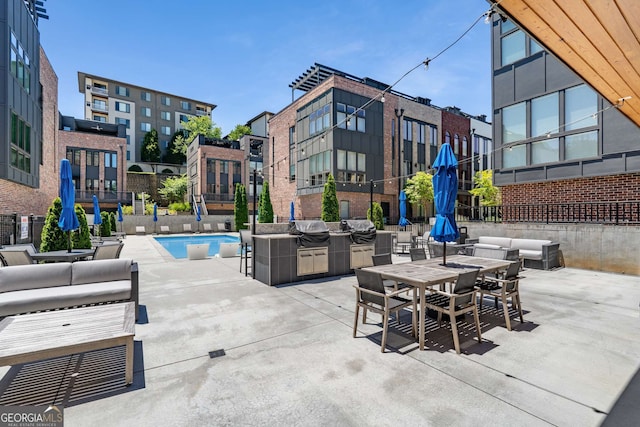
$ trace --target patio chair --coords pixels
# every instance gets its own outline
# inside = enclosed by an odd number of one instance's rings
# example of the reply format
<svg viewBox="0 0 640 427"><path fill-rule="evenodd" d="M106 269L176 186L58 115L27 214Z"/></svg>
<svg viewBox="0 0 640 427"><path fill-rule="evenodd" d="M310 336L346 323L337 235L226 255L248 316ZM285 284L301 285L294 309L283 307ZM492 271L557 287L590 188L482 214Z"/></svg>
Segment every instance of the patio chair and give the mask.
<svg viewBox="0 0 640 427"><path fill-rule="evenodd" d="M212 225L209 223L204 223L203 226L203 231L211 232L212 230Z"/></svg>
<svg viewBox="0 0 640 427"><path fill-rule="evenodd" d="M93 255L92 260L109 259L114 259L119 258L122 249L124 245L123 243L104 243L104 244L97 246Z"/></svg>
<svg viewBox="0 0 640 427"><path fill-rule="evenodd" d="M35 263L27 249L18 250L8 249L4 249L0 250L0 258L3 266L7 266L26 265Z"/></svg>
<svg viewBox="0 0 640 427"><path fill-rule="evenodd" d="M507 330L511 332L511 325L508 307L508 299L511 298L511 304L513 308L518 310L521 323L523 323L523 314L520 300L519 289L519 281L520 277L518 275L521 263L519 261L512 262L505 272L497 277L485 277L478 290L480 294L480 309L482 309L483 299L485 295L494 296L496 309L498 308L498 298L500 298L503 308Z"/></svg>
<svg viewBox="0 0 640 427"><path fill-rule="evenodd" d="M31 255L38 253L38 251L34 245L33 243L27 243L25 244L17 244L5 246L1 249L7 250L11 250L15 251L18 250L18 251L25 250Z"/></svg>
<svg viewBox="0 0 640 427"><path fill-rule="evenodd" d="M215 224L217 225L217 230L220 231L225 232L226 230L225 224L223 223L219 223Z"/></svg>
<svg viewBox="0 0 640 427"><path fill-rule="evenodd" d="M374 266L383 265L387 265L392 264L392 260L391 253L382 253L384 254L372 255L372 261ZM383 284L385 288L391 288L395 291L402 289L410 288L410 286L402 282L398 283L397 281L388 279L383 279Z"/></svg>
<svg viewBox="0 0 640 427"><path fill-rule="evenodd" d="M363 324L366 323L366 314L368 310L375 312L383 316L382 324L383 330L381 344L381 352L385 352L390 312L395 312L397 321L399 322L399 311L404 308L408 307L412 307L412 333L414 337L416 333L416 292L414 287L413 295L414 299L408 300L400 297L399 294L405 292L405 290L400 290L390 293L386 293L381 277L378 273L355 269L358 284L353 286L356 290L356 307L354 320L353 337L356 337L359 313L359 309L363 308Z"/></svg>
<svg viewBox="0 0 640 427"><path fill-rule="evenodd" d="M160 228L160 233L169 234L170 232L170 227L166 225L161 225Z"/></svg>
<svg viewBox="0 0 640 427"><path fill-rule="evenodd" d="M427 243L430 258L441 257L444 255L444 244L440 242L432 241ZM458 248L455 242L447 242L446 253L448 255L454 255L458 254Z"/></svg>
<svg viewBox="0 0 640 427"><path fill-rule="evenodd" d="M136 234L140 235L141 233L142 235L146 234L145 226L135 226Z"/></svg>
<svg viewBox="0 0 640 427"><path fill-rule="evenodd" d="M252 236L250 230L240 230L240 237L241 241L240 250L240 272L242 272L243 261L244 259L245 272L245 276L249 275L248 274L248 258L252 256Z"/></svg>
<svg viewBox="0 0 640 427"><path fill-rule="evenodd" d="M191 224L183 224L183 232L190 232L188 233L192 232Z"/></svg>
<svg viewBox="0 0 640 427"><path fill-rule="evenodd" d="M398 231L395 238L394 247L394 252L399 254L399 248L403 251L400 253L405 253L407 249L415 247L415 240L413 236L410 231Z"/></svg>
<svg viewBox="0 0 640 427"><path fill-rule="evenodd" d="M412 248L409 250L411 261L426 260L427 256L424 248L420 247L422 248Z"/></svg>
<svg viewBox="0 0 640 427"><path fill-rule="evenodd" d="M478 341L481 342L481 332L478 312L476 302L476 288L475 288L478 270L471 271L459 274L451 292L447 292L439 289L431 289L430 294L426 297L425 304L427 309L435 310L438 314L438 325L441 326L442 314L448 314L453 336L456 353L460 354L460 346L457 325L457 316L468 312L472 312L474 316Z"/></svg>

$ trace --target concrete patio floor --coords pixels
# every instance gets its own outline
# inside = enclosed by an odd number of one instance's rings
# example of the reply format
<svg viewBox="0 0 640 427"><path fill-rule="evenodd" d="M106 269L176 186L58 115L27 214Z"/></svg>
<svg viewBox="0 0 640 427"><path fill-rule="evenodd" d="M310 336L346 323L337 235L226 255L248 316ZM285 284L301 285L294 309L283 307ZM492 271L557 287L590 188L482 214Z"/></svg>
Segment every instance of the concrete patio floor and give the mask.
<svg viewBox="0 0 640 427"><path fill-rule="evenodd" d="M550 271L527 269L522 273L521 292L525 323L512 316L513 332L506 331L502 314L487 298L481 316L483 342L478 345L470 316L460 325L462 354L456 355L449 325L428 321L427 349L421 352L406 334L410 325L391 322L389 343L397 349L380 353L381 317L370 312L367 325L359 324L357 338L352 338L355 296L353 275L271 288L238 272L240 258L193 260L175 260L149 236L127 236L121 257L137 260L140 271L140 302L144 309L141 322L136 325L135 377L133 386L123 387L123 358L118 349L0 369L0 405L33 403L36 396L65 404L65 426L172 426L255 425L265 426L320 425L465 425L572 426L637 425L638 368L640 364L639 304L640 278L567 268ZM211 358L209 352L223 349L224 355ZM408 260L397 256L394 262Z"/></svg>

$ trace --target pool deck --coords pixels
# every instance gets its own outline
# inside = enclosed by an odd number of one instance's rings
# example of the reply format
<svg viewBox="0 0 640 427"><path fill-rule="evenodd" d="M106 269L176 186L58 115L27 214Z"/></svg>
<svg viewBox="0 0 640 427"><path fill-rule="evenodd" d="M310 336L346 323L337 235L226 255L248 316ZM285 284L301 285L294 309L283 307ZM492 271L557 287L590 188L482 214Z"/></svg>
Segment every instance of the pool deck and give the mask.
<svg viewBox="0 0 640 427"><path fill-rule="evenodd" d="M19 401L25 404L42 395L41 403L63 402L66 426L160 426L258 425L263 426L319 425L346 426L381 425L566 426L637 425L640 382L640 323L639 319L640 277L566 268L550 271L527 269L522 274L521 291L525 322L513 319L513 331L506 330L502 313L486 300L481 316L483 343L474 340L474 329L463 324L461 335L462 355L456 355L449 325L428 321L427 349L421 352L405 334L408 325L391 323L389 343L396 348L380 353L380 315L370 314L366 325L359 324L357 338L352 338L355 297L354 275L269 287L239 272L239 257L198 260L174 259L150 236L127 236L121 257L137 260L140 272L140 300L144 316L136 327L134 384L126 388L121 381L124 364L119 357L83 355L9 368L0 368L0 406ZM394 257L394 262L408 261L408 257Z"/></svg>

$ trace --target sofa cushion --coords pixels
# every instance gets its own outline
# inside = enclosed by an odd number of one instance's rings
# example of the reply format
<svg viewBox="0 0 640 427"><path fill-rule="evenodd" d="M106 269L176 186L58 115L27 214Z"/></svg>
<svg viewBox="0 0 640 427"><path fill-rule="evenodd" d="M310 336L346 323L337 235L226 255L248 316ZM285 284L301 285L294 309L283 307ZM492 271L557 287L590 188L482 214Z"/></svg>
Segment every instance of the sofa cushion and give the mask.
<svg viewBox="0 0 640 427"><path fill-rule="evenodd" d="M538 260L542 260L542 252L540 249L539 251L535 250L520 249L519 251L519 255L524 258L529 259Z"/></svg>
<svg viewBox="0 0 640 427"><path fill-rule="evenodd" d="M497 246L505 248L510 248L512 239L506 237L484 236L480 236L478 243L483 244L497 245Z"/></svg>
<svg viewBox="0 0 640 427"><path fill-rule="evenodd" d="M60 308L66 308L81 305L126 300L131 299L131 280L119 280L72 286L63 286L47 288L22 290L0 294L0 317L30 312Z"/></svg>
<svg viewBox="0 0 640 427"><path fill-rule="evenodd" d="M522 254L522 250L541 251L543 245L551 243L550 240L526 239L512 239L511 248L521 249L521 256Z"/></svg>
<svg viewBox="0 0 640 427"><path fill-rule="evenodd" d="M490 249L501 249L501 246L492 244L484 243L475 243L474 246L475 248Z"/></svg>
<svg viewBox="0 0 640 427"><path fill-rule="evenodd" d="M96 260L79 262L73 263L71 278L71 285L80 285L89 283L122 280L131 280L131 259L107 259L105 260Z"/></svg>
<svg viewBox="0 0 640 427"><path fill-rule="evenodd" d="M71 276L72 264L61 262L58 263L26 265L6 267L0 268L0 293L13 292L21 290L67 286L71 284Z"/></svg>

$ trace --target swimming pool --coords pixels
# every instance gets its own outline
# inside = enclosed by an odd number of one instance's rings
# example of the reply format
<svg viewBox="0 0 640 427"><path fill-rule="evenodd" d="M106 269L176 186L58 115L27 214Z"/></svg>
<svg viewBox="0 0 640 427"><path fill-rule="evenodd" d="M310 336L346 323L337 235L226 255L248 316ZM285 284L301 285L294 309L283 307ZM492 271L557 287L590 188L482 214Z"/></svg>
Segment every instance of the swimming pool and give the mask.
<svg viewBox="0 0 640 427"><path fill-rule="evenodd" d="M175 259L187 258L187 253L186 246L190 244L200 244L209 243L209 247L208 256L214 256L219 253L219 249L220 243L232 243L240 241L238 237L226 235L198 235L196 236L160 236L154 237L158 243L160 243Z"/></svg>

